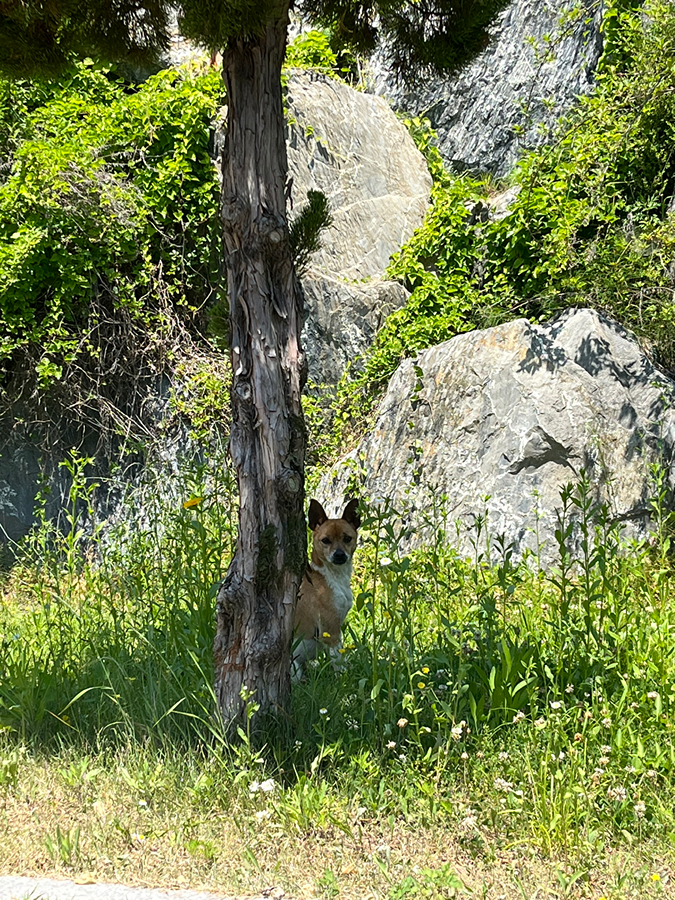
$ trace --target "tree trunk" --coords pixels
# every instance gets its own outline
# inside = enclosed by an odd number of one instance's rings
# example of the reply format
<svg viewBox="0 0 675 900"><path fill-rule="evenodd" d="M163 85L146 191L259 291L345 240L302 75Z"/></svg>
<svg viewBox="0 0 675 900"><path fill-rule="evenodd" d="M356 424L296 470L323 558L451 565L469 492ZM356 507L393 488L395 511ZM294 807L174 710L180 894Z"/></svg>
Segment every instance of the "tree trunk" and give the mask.
<svg viewBox="0 0 675 900"><path fill-rule="evenodd" d="M231 324L232 394L232 421L230 451L237 474L240 495L239 528L236 552L217 599L217 632L214 647L217 697L225 725L231 725L243 715L242 687L252 691L261 714L286 707L290 694L290 655L293 613L300 581L306 565L306 534L303 510L305 434L301 403L305 367L300 344L301 304L292 262L286 213L287 162L281 81L288 17L288 0L279 0L279 14L260 37L230 42L223 52L223 72L227 93L227 129L223 159L222 209Z"/></svg>

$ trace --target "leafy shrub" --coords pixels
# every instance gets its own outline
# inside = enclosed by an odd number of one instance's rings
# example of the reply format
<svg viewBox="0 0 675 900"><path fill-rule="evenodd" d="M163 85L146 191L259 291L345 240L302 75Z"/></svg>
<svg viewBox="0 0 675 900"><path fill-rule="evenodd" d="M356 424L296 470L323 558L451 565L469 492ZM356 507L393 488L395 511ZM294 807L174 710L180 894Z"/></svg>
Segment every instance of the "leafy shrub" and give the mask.
<svg viewBox="0 0 675 900"><path fill-rule="evenodd" d="M285 68L313 69L333 77L338 77L350 82L358 80L358 61L352 52L348 50L338 42L328 29L301 32L287 47L285 62Z"/></svg>
<svg viewBox="0 0 675 900"><path fill-rule="evenodd" d="M331 47L330 41L327 31L311 30L300 34L288 45L285 60L285 66L289 68L314 69L332 72L337 62L337 55Z"/></svg>
<svg viewBox="0 0 675 900"><path fill-rule="evenodd" d="M220 246L217 178L209 152L211 124L222 90L217 72L164 71L136 88L115 80L112 73L84 63L60 83L43 86L2 84L4 122L16 121L4 134L11 165L0 185L0 366L9 400L35 392L71 408L76 401L95 409L102 396L118 408L139 379L161 371L178 346L198 337L203 326L202 308L219 290ZM119 372L113 384L105 379L109 370ZM19 123L16 108L26 117Z"/></svg>
<svg viewBox="0 0 675 900"><path fill-rule="evenodd" d="M337 433L332 446L341 448L363 429L366 418L400 360L464 331L496 324L519 315L538 321L570 306L590 306L602 310L637 333L659 365L675 370L675 308L672 261L675 250L675 218L671 210L675 183L675 12L671 3L653 0L636 13L629 2L610 7L605 18L612 35L592 95L580 98L577 106L561 123L551 145L526 155L511 179L513 195L507 215L496 219L487 213L497 188L488 179L450 174L444 168L427 122L415 118L406 124L427 159L433 177L432 204L423 225L392 260L387 273L412 291L407 306L390 315L364 360L341 381L333 408Z"/></svg>

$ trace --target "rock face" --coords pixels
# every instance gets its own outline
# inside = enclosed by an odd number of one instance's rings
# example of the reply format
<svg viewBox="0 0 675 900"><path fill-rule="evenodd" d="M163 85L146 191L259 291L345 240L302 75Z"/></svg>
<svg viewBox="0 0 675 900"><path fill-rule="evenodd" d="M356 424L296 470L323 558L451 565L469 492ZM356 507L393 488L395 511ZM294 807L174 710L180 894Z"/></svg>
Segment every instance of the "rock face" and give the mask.
<svg viewBox="0 0 675 900"><path fill-rule="evenodd" d="M107 444L103 444L100 431L73 419L72 431L61 435L59 449L50 448L35 424L28 428L18 421L14 429L4 420L5 431L0 431L0 544L17 542L28 533L35 522L35 503L38 492L43 489L44 518L67 530L71 525L65 519L72 511L70 465L79 466L76 460L88 462L84 470L88 488L96 484L86 505L80 490L77 505L81 518L80 523L87 533L101 523L114 524L124 520L140 519L149 505L141 500L143 492L168 499L183 496L187 490L179 472L191 461L193 469L203 465L209 452L192 437L187 423L173 411L170 399L171 383L167 377L158 376L141 386L146 397L139 417L143 422L145 439L142 453L138 450L139 437L136 432L132 447L111 435ZM125 505L123 498L133 490L135 496L132 504ZM66 451L68 436L73 452Z"/></svg>
<svg viewBox="0 0 675 900"><path fill-rule="evenodd" d="M351 284L342 282L338 279L308 277L303 282L303 289L309 314L303 333L303 344L307 355L310 382L327 384L336 383L348 364L358 360L374 339L385 318L396 309L404 305L409 295L403 286L396 282L377 280L370 282Z"/></svg>
<svg viewBox="0 0 675 900"><path fill-rule="evenodd" d="M422 223L429 202L431 179L425 162L406 130L382 98L358 92L343 83L319 74L302 72L290 77L288 89L288 154L294 212L302 209L309 189L320 190L328 197L334 225L322 234L322 247L313 257L303 283L308 316L303 339L308 358L310 380L316 383L337 383L347 363L364 353L387 313L404 304L408 296L402 286L382 279L390 258Z"/></svg>
<svg viewBox="0 0 675 900"><path fill-rule="evenodd" d="M391 257L421 224L429 202L431 179L425 162L408 133L382 98L358 92L340 81L305 71L290 78L288 88L288 156L294 209L298 210L304 205L308 189L320 190L328 197L334 225L322 235L322 247L312 258L310 274L334 275L347 282L381 276Z"/></svg>
<svg viewBox="0 0 675 900"><path fill-rule="evenodd" d="M672 472L675 443L675 385L654 369L631 335L615 323L588 309L566 312L545 327L519 320L488 330L460 335L400 365L378 410L376 425L354 454L324 478L319 493L330 514L342 505L357 460L366 496L392 497L395 505L409 509L412 521L419 527L417 542L424 540L423 521L431 506L431 497L445 495L449 521L460 520L466 527L487 510L490 532L513 543L517 552L536 548L537 515L543 562L556 559L555 509L561 506L560 489L586 472L597 497L607 503L612 516L629 522L634 533L644 532L648 515L650 463L661 458ZM459 549L469 553L468 534L464 529Z"/></svg>
<svg viewBox="0 0 675 900"><path fill-rule="evenodd" d="M373 62L375 91L389 98L396 108L427 116L437 132L441 154L448 165L458 171L489 172L500 176L507 174L523 151L541 144L558 117L573 105L577 97L591 89L595 70L602 51L601 23L603 8L593 0L514 0L497 21L494 42L456 78L427 80L422 86L407 91L393 81L382 57Z"/></svg>

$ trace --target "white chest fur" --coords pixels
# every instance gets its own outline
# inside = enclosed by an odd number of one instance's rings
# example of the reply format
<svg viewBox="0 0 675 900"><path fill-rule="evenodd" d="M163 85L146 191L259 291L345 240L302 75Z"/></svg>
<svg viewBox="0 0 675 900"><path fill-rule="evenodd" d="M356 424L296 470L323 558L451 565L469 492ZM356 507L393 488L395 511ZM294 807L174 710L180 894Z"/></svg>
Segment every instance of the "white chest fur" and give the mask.
<svg viewBox="0 0 675 900"><path fill-rule="evenodd" d="M311 566L322 574L333 596L334 603L341 622L343 623L353 603L353 596L351 588L352 562L350 558L345 564L339 566L328 563L321 567Z"/></svg>

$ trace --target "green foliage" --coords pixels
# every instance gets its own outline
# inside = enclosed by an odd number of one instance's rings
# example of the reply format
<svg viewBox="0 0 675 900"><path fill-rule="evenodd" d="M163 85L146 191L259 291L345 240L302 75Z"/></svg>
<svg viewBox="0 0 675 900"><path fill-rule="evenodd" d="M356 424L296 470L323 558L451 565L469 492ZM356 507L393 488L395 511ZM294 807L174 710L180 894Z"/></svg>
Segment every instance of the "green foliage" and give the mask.
<svg viewBox="0 0 675 900"><path fill-rule="evenodd" d="M407 306L389 317L363 362L342 380L333 409L336 427L332 440L340 448L363 429L365 418L401 359L463 331L493 325L518 315L540 321L569 306L592 306L610 315L642 337L656 361L667 369L675 368L675 306L672 261L675 250L675 218L670 208L675 191L675 14L671 3L654 0L647 7L648 15L629 11L630 3L609 9L613 37L593 94L583 98L562 123L552 145L528 154L513 175L508 213L499 218L488 213L496 188L484 179L452 175L444 169L427 123L416 118L406 124L427 158L434 180L431 208L422 226L391 262L388 275L403 282L412 293Z"/></svg>
<svg viewBox="0 0 675 900"><path fill-rule="evenodd" d="M292 223L289 230L289 235L296 273L300 278L305 273L311 254L319 249L321 232L332 224L332 218L330 213L328 199L321 191L309 190L307 194L307 203Z"/></svg>
<svg viewBox="0 0 675 900"><path fill-rule="evenodd" d="M413 875L408 876L390 891L388 900L439 900L446 897L451 897L470 893L448 863L436 870L425 868Z"/></svg>
<svg viewBox="0 0 675 900"><path fill-rule="evenodd" d="M280 22L283 6L276 0L183 0L173 5L162 0L140 3L130 0L121 8L99 0L84 4L69 0L56 0L46 8L43 3L9 0L0 11L0 71L13 77L57 75L71 66L74 59L85 57L145 64L155 62L170 42L170 13L177 8L180 33L215 52L235 40L252 41L260 37L268 25ZM458 69L486 46L489 25L508 0L467 0L459 6L452 0L430 0L423 4L395 0L304 0L300 8L309 20L330 28L338 45L371 53L381 36L385 41L395 69L406 76L425 68L447 71Z"/></svg>
<svg viewBox="0 0 675 900"><path fill-rule="evenodd" d="M301 0L298 7L310 20L330 29L340 43L362 53L371 53L380 42L384 45L392 67L400 76L408 78L424 70L443 72L457 71L479 53L487 45L489 27L498 13L507 5L505 0L472 0L459 4L451 0L430 0L424 3L411 3L404 0L312 0Z"/></svg>
<svg viewBox="0 0 675 900"><path fill-rule="evenodd" d="M4 100L0 113L11 127L5 131L5 148L11 155L0 185L0 363L6 382L20 364L22 382L35 380L42 391L62 378L77 393L77 373L88 373L93 380L100 378L106 356L113 350L120 365L128 360L129 378L148 365L159 365L169 333L180 334L176 321L191 334L199 333L203 305L219 290L220 248L217 177L209 152L211 122L222 91L217 72L164 71L133 91L105 71L83 63L65 80L44 87L1 83ZM94 390L80 378L80 390L85 394Z"/></svg>
<svg viewBox="0 0 675 900"><path fill-rule="evenodd" d="M27 133L31 116L35 109L45 104L53 95L55 86L45 82L15 81L0 79L0 155L2 162L0 169L0 182L4 181L11 171L11 161L19 143Z"/></svg>
<svg viewBox="0 0 675 900"><path fill-rule="evenodd" d="M240 38L248 40L261 36L268 22L278 19L279 7L278 0L200 0L183 0L179 5L179 27L184 35L202 44L210 50L222 49L231 39Z"/></svg>
<svg viewBox="0 0 675 900"><path fill-rule="evenodd" d="M87 758L67 766L61 778L78 790L97 777L91 754L126 752L144 763L127 769L135 794L158 804L166 786L168 759L198 760L207 783L176 780L176 790L195 790L205 808L243 798L254 827L262 807L278 831L297 836L336 828L349 837L355 830L355 816L380 822L455 823L470 849L491 833L493 840L526 840L545 853L603 839L621 842L663 839L672 831L675 687L672 533L665 474L656 473L653 505L656 529L649 542L629 544L584 483L563 490L558 515L559 566L544 572L534 556L518 562L482 519L465 529L474 549L467 559L453 549L458 526L448 520L442 497L430 498L427 546L405 553L409 516L382 501L365 508L355 569L355 602L344 631L344 668L337 676L328 658L307 666L306 680L295 686L289 715L256 739L242 727L238 746L227 745L218 723L212 684L213 596L234 546L236 511L222 455L216 455L208 465L184 469L174 502L158 503L153 485L127 502L150 527L85 536L76 510L91 497L83 475L87 460L69 460L74 483L67 529L61 533L42 523L7 577L0 615L0 726L6 731L0 761L0 787L5 795L17 790L25 760L15 746L28 742L33 752L69 745ZM462 888L451 866L399 873L389 881L390 897L436 897ZM61 864L74 865L83 847L71 825L49 834L47 850ZM339 885L326 868L316 884L326 894L334 894ZM214 767L221 770L220 795L214 795ZM245 698L251 716L258 704L249 692Z"/></svg>
<svg viewBox="0 0 675 900"><path fill-rule="evenodd" d="M171 394L171 402L172 410L179 415L180 419L190 425L191 437L202 446L208 446L213 436L214 424L220 424L220 433L224 433L230 410L230 395L231 373L228 357L223 353L194 353L187 356L177 364L175 371L175 378Z"/></svg>
<svg viewBox="0 0 675 900"><path fill-rule="evenodd" d="M95 56L109 60L123 59L138 64L154 63L168 45L169 7L160 0L129 0L113 7L105 2L82 3L77 0L53 0L48 4L35 0L5 0L0 11L0 71L10 77L57 77L71 67L76 58Z"/></svg>
<svg viewBox="0 0 675 900"><path fill-rule="evenodd" d="M288 45L284 64L286 68L312 69L333 77L338 77L350 82L358 81L358 60L354 53L341 44L329 30L311 30L301 33Z"/></svg>
<svg viewBox="0 0 675 900"><path fill-rule="evenodd" d="M331 47L329 35L326 31L312 30L300 34L288 45L285 60L285 65L290 68L313 69L328 72L333 70L337 62L337 55Z"/></svg>
<svg viewBox="0 0 675 900"><path fill-rule="evenodd" d="M675 333L673 329L673 283L670 269L675 227L668 208L675 190L675 155L672 138L675 127L675 17L672 6L658 1L648 4L648 15L623 13L612 54L604 65L594 94L581 100L576 110L567 118L554 145L524 159L517 176L521 191L510 215L485 230L485 283L489 288L502 278L522 310L533 316L548 315L567 305L588 305L602 309L648 340L658 360L669 369L675 365ZM620 65L611 64L618 47L622 52Z"/></svg>

